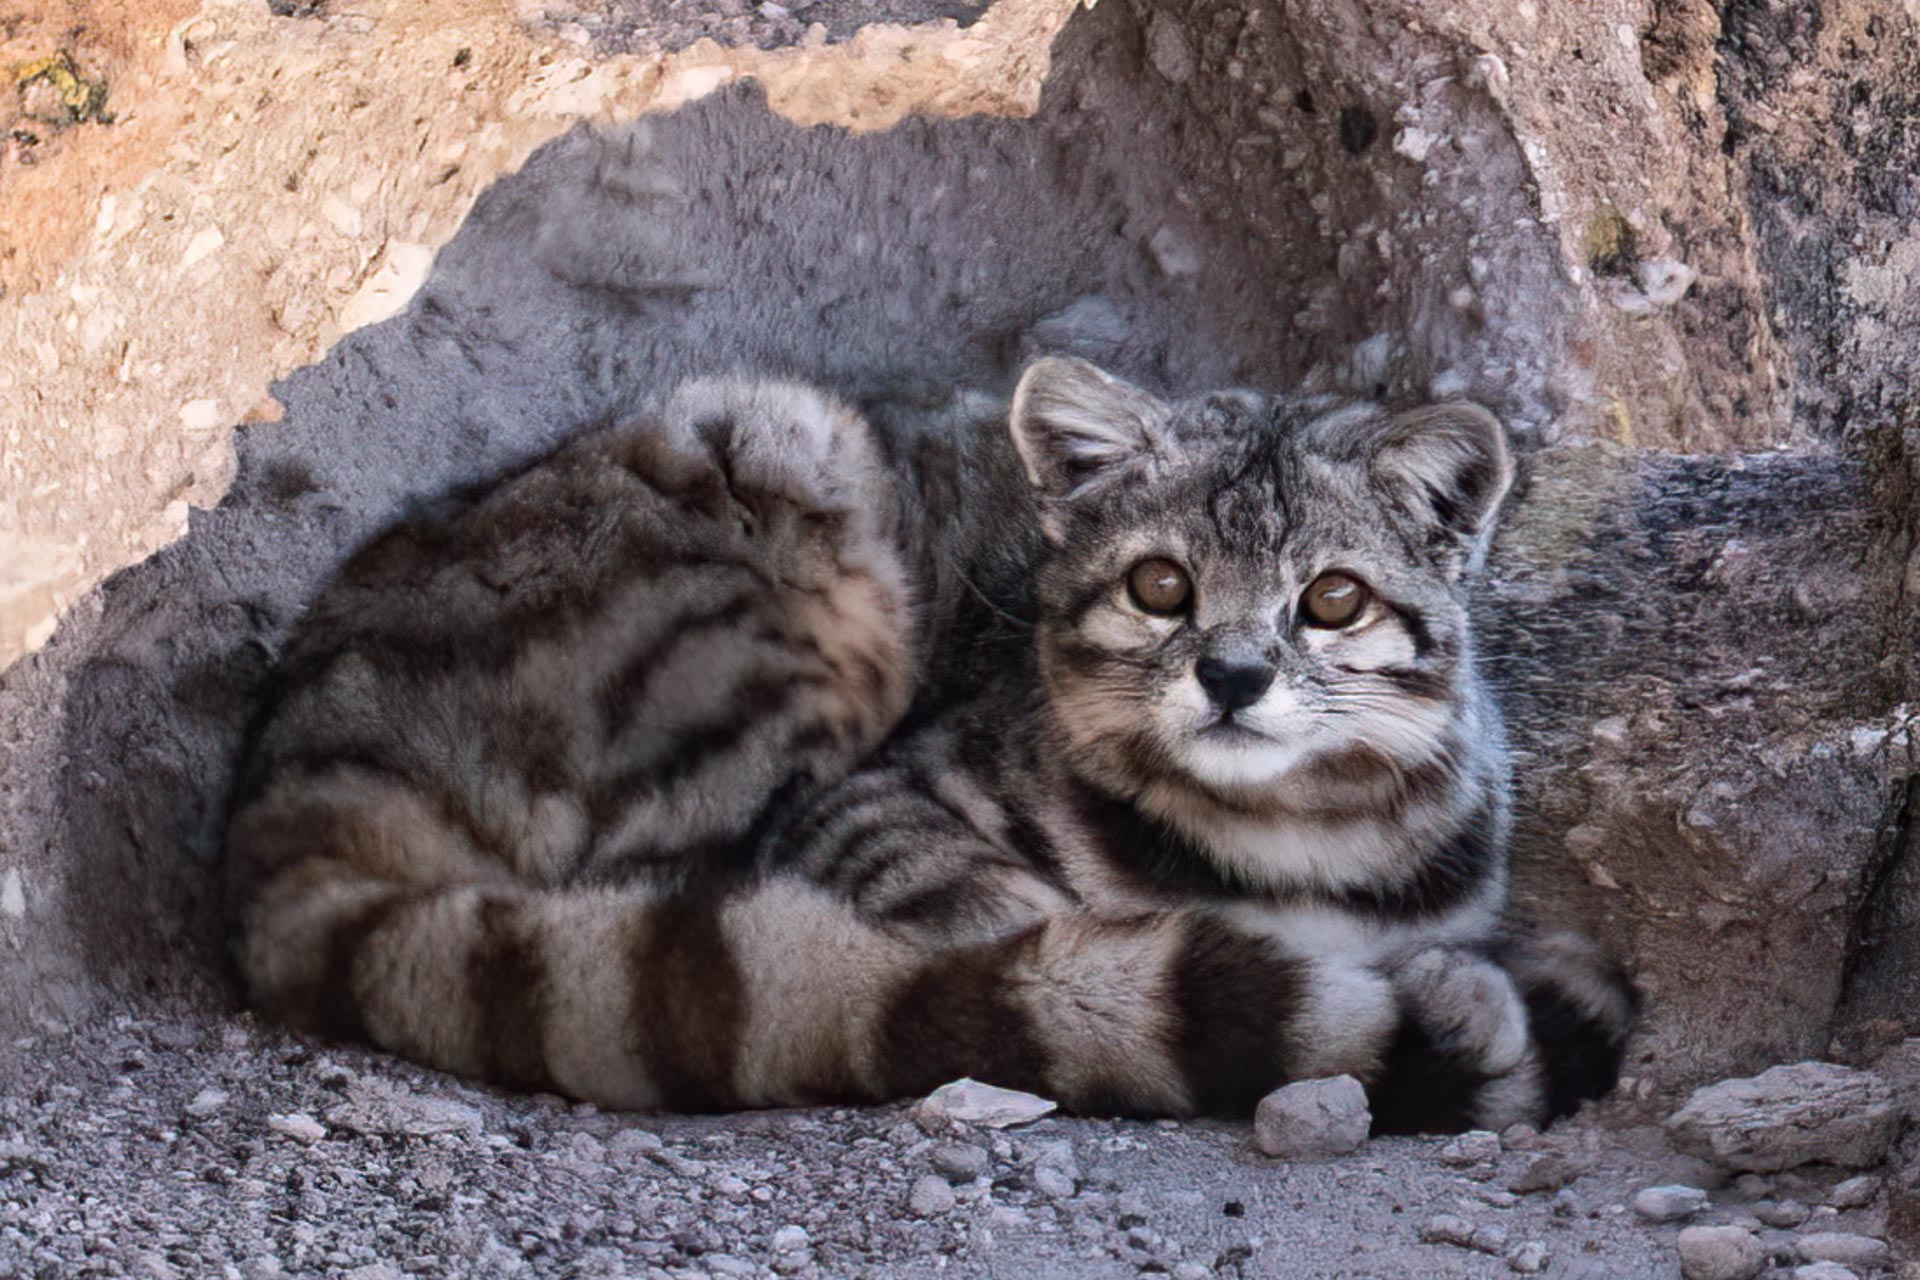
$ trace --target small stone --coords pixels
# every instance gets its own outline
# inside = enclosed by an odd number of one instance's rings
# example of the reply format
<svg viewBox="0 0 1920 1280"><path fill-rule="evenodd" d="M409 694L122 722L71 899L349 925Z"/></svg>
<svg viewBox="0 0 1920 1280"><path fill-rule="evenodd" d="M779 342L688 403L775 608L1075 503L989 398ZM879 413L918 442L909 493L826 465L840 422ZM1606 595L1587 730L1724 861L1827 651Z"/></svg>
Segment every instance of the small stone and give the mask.
<svg viewBox="0 0 1920 1280"><path fill-rule="evenodd" d="M229 1102L230 1096L225 1090L212 1086L201 1089L187 1104L184 1112L194 1119L203 1119L217 1112Z"/></svg>
<svg viewBox="0 0 1920 1280"><path fill-rule="evenodd" d="M1819 1161L1854 1168L1869 1168L1884 1161L1901 1119L1890 1084L1873 1074L1830 1063L1804 1062L1771 1068L1751 1078L1725 1081L1699 1089L1666 1123L1667 1133L1677 1148L1730 1169L1769 1173Z"/></svg>
<svg viewBox="0 0 1920 1280"><path fill-rule="evenodd" d="M1543 1243L1536 1241L1526 1241L1515 1246L1507 1252L1505 1260L1509 1268L1518 1274L1531 1275L1544 1271L1552 1257Z"/></svg>
<svg viewBox="0 0 1920 1280"><path fill-rule="evenodd" d="M1682 1229L1676 1242L1684 1280L1750 1280L1760 1272L1766 1261L1765 1251L1757 1237L1738 1227L1699 1226Z"/></svg>
<svg viewBox="0 0 1920 1280"><path fill-rule="evenodd" d="M311 1145L325 1137L327 1131L324 1125L310 1116L303 1113L272 1114L267 1117L268 1127L275 1132L305 1145Z"/></svg>
<svg viewBox="0 0 1920 1280"><path fill-rule="evenodd" d="M1847 1267L1834 1262L1819 1262L1795 1267L1790 1273L1792 1280L1858 1280L1857 1273Z"/></svg>
<svg viewBox="0 0 1920 1280"><path fill-rule="evenodd" d="M328 1121L337 1127L362 1134L413 1137L428 1137L453 1134L478 1136L484 1128L483 1115L477 1108L447 1099L417 1094L382 1080L362 1079L348 1085L348 1101L328 1113Z"/></svg>
<svg viewBox="0 0 1920 1280"><path fill-rule="evenodd" d="M1754 1218L1766 1226L1782 1229L1792 1229L1805 1223L1810 1216L1810 1211L1806 1205L1792 1198L1777 1200L1759 1200L1750 1204L1750 1211Z"/></svg>
<svg viewBox="0 0 1920 1280"><path fill-rule="evenodd" d="M1750 1173L1740 1175L1733 1179L1732 1185L1735 1192L1743 1198L1751 1200L1770 1197L1774 1190L1774 1184L1771 1178Z"/></svg>
<svg viewBox="0 0 1920 1280"><path fill-rule="evenodd" d="M1270 1093L1257 1104L1254 1143L1261 1152L1271 1157L1291 1159L1349 1155L1366 1140L1372 1122L1363 1087L1352 1077L1344 1076L1297 1082Z"/></svg>
<svg viewBox="0 0 1920 1280"><path fill-rule="evenodd" d="M932 1165L936 1171L951 1182L965 1183L985 1175L991 1166L988 1154L982 1147L968 1143L945 1143L935 1147L931 1155Z"/></svg>
<svg viewBox="0 0 1920 1280"><path fill-rule="evenodd" d="M1148 61L1159 74L1172 83L1183 84L1192 79L1196 70L1195 54L1178 19L1166 13L1156 13L1149 23L1146 38Z"/></svg>
<svg viewBox="0 0 1920 1280"><path fill-rule="evenodd" d="M1525 1151L1534 1149L1540 1141L1541 1136L1539 1130L1533 1125L1523 1122L1518 1122L1501 1131L1500 1135L1503 1146L1508 1150Z"/></svg>
<svg viewBox="0 0 1920 1280"><path fill-rule="evenodd" d="M620 1162L632 1162L651 1157L662 1150L663 1144L658 1135L645 1129L622 1129L606 1142L606 1153L609 1159Z"/></svg>
<svg viewBox="0 0 1920 1280"><path fill-rule="evenodd" d="M1641 1217L1656 1223L1668 1223L1691 1217L1705 1206L1708 1198L1706 1192L1696 1188L1676 1185L1647 1187L1634 1195L1631 1202L1632 1209Z"/></svg>
<svg viewBox="0 0 1920 1280"><path fill-rule="evenodd" d="M1445 1244L1495 1255L1505 1252L1506 1233L1503 1229L1491 1226L1478 1226L1456 1215L1440 1214L1429 1218L1420 1229L1419 1238L1425 1244Z"/></svg>
<svg viewBox="0 0 1920 1280"><path fill-rule="evenodd" d="M1059 1167L1052 1165L1041 1165L1034 1169L1032 1178L1035 1188L1050 1199L1057 1200L1071 1199L1078 1189L1075 1180Z"/></svg>
<svg viewBox="0 0 1920 1280"><path fill-rule="evenodd" d="M804 1227L796 1224L787 1224L775 1231L771 1239L771 1248L775 1254L789 1254L801 1252L809 1248L811 1243L810 1236Z"/></svg>
<svg viewBox="0 0 1920 1280"><path fill-rule="evenodd" d="M915 1216L926 1218L941 1216L951 1212L956 1204L956 1196L950 1184L943 1177L927 1175L914 1180L908 1198L908 1208Z"/></svg>
<svg viewBox="0 0 1920 1280"><path fill-rule="evenodd" d="M376 1263L357 1267L345 1273L343 1280L404 1280L403 1273L388 1264Z"/></svg>
<svg viewBox="0 0 1920 1280"><path fill-rule="evenodd" d="M1872 1175L1861 1175L1841 1181L1830 1189L1826 1198L1828 1204L1839 1210L1854 1210L1868 1207L1879 1194L1881 1179Z"/></svg>
<svg viewBox="0 0 1920 1280"><path fill-rule="evenodd" d="M1524 1195L1555 1191L1577 1178L1584 1172L1581 1166L1563 1156L1548 1152L1541 1152L1531 1155L1507 1185L1509 1190L1517 1194Z"/></svg>
<svg viewBox="0 0 1920 1280"><path fill-rule="evenodd" d="M1446 1142L1440 1149L1439 1158L1442 1163L1454 1167L1465 1167L1496 1159L1502 1154L1501 1137L1487 1130L1473 1130L1459 1135Z"/></svg>
<svg viewBox="0 0 1920 1280"><path fill-rule="evenodd" d="M1003 1128L1033 1122L1057 1109L1057 1103L1026 1093L981 1083L967 1077L939 1087L915 1108L936 1117L993 1128Z"/></svg>
<svg viewBox="0 0 1920 1280"><path fill-rule="evenodd" d="M1656 1166L1655 1180L1662 1185L1685 1185L1711 1192L1727 1188L1733 1176L1725 1169L1693 1156L1677 1153Z"/></svg>
<svg viewBox="0 0 1920 1280"><path fill-rule="evenodd" d="M1192 1261L1176 1263L1171 1272L1172 1280L1211 1280L1214 1274L1212 1270L1203 1264Z"/></svg>
<svg viewBox="0 0 1920 1280"><path fill-rule="evenodd" d="M1882 1265L1889 1257L1890 1249L1887 1243L1876 1238L1845 1232L1811 1232L1797 1237L1794 1241L1795 1252L1804 1263L1830 1262L1856 1269L1871 1269Z"/></svg>
<svg viewBox="0 0 1920 1280"><path fill-rule="evenodd" d="M12 1141L0 1141L0 1167L11 1165L26 1167L45 1168L48 1164L48 1158L44 1153L22 1142Z"/></svg>

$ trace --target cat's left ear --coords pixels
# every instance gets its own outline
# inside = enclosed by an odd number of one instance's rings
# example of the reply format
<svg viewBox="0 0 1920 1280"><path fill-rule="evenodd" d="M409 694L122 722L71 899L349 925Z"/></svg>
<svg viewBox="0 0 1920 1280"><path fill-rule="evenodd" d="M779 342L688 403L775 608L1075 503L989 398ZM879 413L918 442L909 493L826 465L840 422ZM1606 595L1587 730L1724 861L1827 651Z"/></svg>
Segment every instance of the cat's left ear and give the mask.
<svg viewBox="0 0 1920 1280"><path fill-rule="evenodd" d="M1512 483L1514 470L1505 430L1495 416L1475 403L1457 402L1418 408L1394 414L1361 415L1328 423L1335 451L1365 465L1374 483L1397 508L1426 531L1429 543L1442 552L1455 576L1476 564L1494 528L1499 508Z"/></svg>
<svg viewBox="0 0 1920 1280"><path fill-rule="evenodd" d="M1056 526L1059 506L1101 490L1122 475L1173 458L1169 408L1154 396L1083 360L1049 356L1032 363L1022 375L1014 395L1009 423L1013 441L1029 480L1050 510L1049 528Z"/></svg>

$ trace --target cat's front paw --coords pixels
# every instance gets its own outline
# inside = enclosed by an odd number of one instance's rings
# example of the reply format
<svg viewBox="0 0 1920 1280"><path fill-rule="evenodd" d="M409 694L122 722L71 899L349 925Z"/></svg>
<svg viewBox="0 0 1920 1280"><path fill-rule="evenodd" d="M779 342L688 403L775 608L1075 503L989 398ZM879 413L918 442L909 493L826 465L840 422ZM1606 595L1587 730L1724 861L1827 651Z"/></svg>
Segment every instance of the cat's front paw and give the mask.
<svg viewBox="0 0 1920 1280"><path fill-rule="evenodd" d="M1500 965L1474 952L1459 948L1433 945L1414 954L1394 969L1393 984L1404 1012L1417 1019L1427 1035L1441 1051L1470 1061L1486 1076L1506 1075L1522 1064L1530 1041L1525 1003L1508 974Z"/></svg>
<svg viewBox="0 0 1920 1280"><path fill-rule="evenodd" d="M1450 1132L1479 1127L1498 1129L1520 1121L1539 1123L1547 1118L1545 1093L1532 1038L1527 1002L1505 968L1481 950L1438 944L1415 951L1388 967L1388 976L1396 996L1399 1021L1372 1096L1376 1132Z"/></svg>

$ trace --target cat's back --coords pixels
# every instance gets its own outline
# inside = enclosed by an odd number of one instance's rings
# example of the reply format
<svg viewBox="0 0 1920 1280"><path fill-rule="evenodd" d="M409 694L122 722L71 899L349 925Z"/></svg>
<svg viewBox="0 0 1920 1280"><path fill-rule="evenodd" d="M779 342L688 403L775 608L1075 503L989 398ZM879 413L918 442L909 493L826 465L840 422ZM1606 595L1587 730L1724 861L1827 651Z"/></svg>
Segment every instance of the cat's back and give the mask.
<svg viewBox="0 0 1920 1280"><path fill-rule="evenodd" d="M405 520L359 550L314 604L290 641L242 766L228 855L242 904L258 904L262 885L300 862L341 863L419 884L521 880L549 884L643 872L680 875L697 850L734 847L776 791L836 778L900 717L913 682L912 598L892 535L892 483L860 418L825 394L793 384L721 381L683 387L661 413L585 435L444 517Z"/></svg>

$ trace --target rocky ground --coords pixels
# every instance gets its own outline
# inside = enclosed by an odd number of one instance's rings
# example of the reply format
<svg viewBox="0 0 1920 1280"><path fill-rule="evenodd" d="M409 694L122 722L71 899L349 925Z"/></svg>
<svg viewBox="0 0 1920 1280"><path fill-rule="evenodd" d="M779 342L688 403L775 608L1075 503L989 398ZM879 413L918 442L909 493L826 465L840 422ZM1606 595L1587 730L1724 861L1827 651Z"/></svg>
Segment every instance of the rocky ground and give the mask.
<svg viewBox="0 0 1920 1280"><path fill-rule="evenodd" d="M1661 1128L1622 1105L1548 1131L1372 1141L1340 1159L1281 1161L1258 1154L1248 1125L1044 1119L1002 1130L957 1122L913 1105L706 1117L616 1116L546 1097L500 1095L359 1050L295 1039L249 1020L147 1009L61 1036L18 1041L6 1053L16 1087L0 1096L0 1277L342 1277L393 1280L400 1276L798 1277L1421 1276L1677 1277L1769 1277L1840 1280L1849 1275L1920 1275L1881 1242L1901 1212L1899 1175L1812 1165L1773 1174L1738 1174L1673 1148ZM1859 1097L1796 1081L1800 1096L1854 1097L1853 1112L1771 1127L1799 1142L1861 1141ZM1739 1115L1722 1113L1712 1138L1732 1164L1757 1160Z"/></svg>

